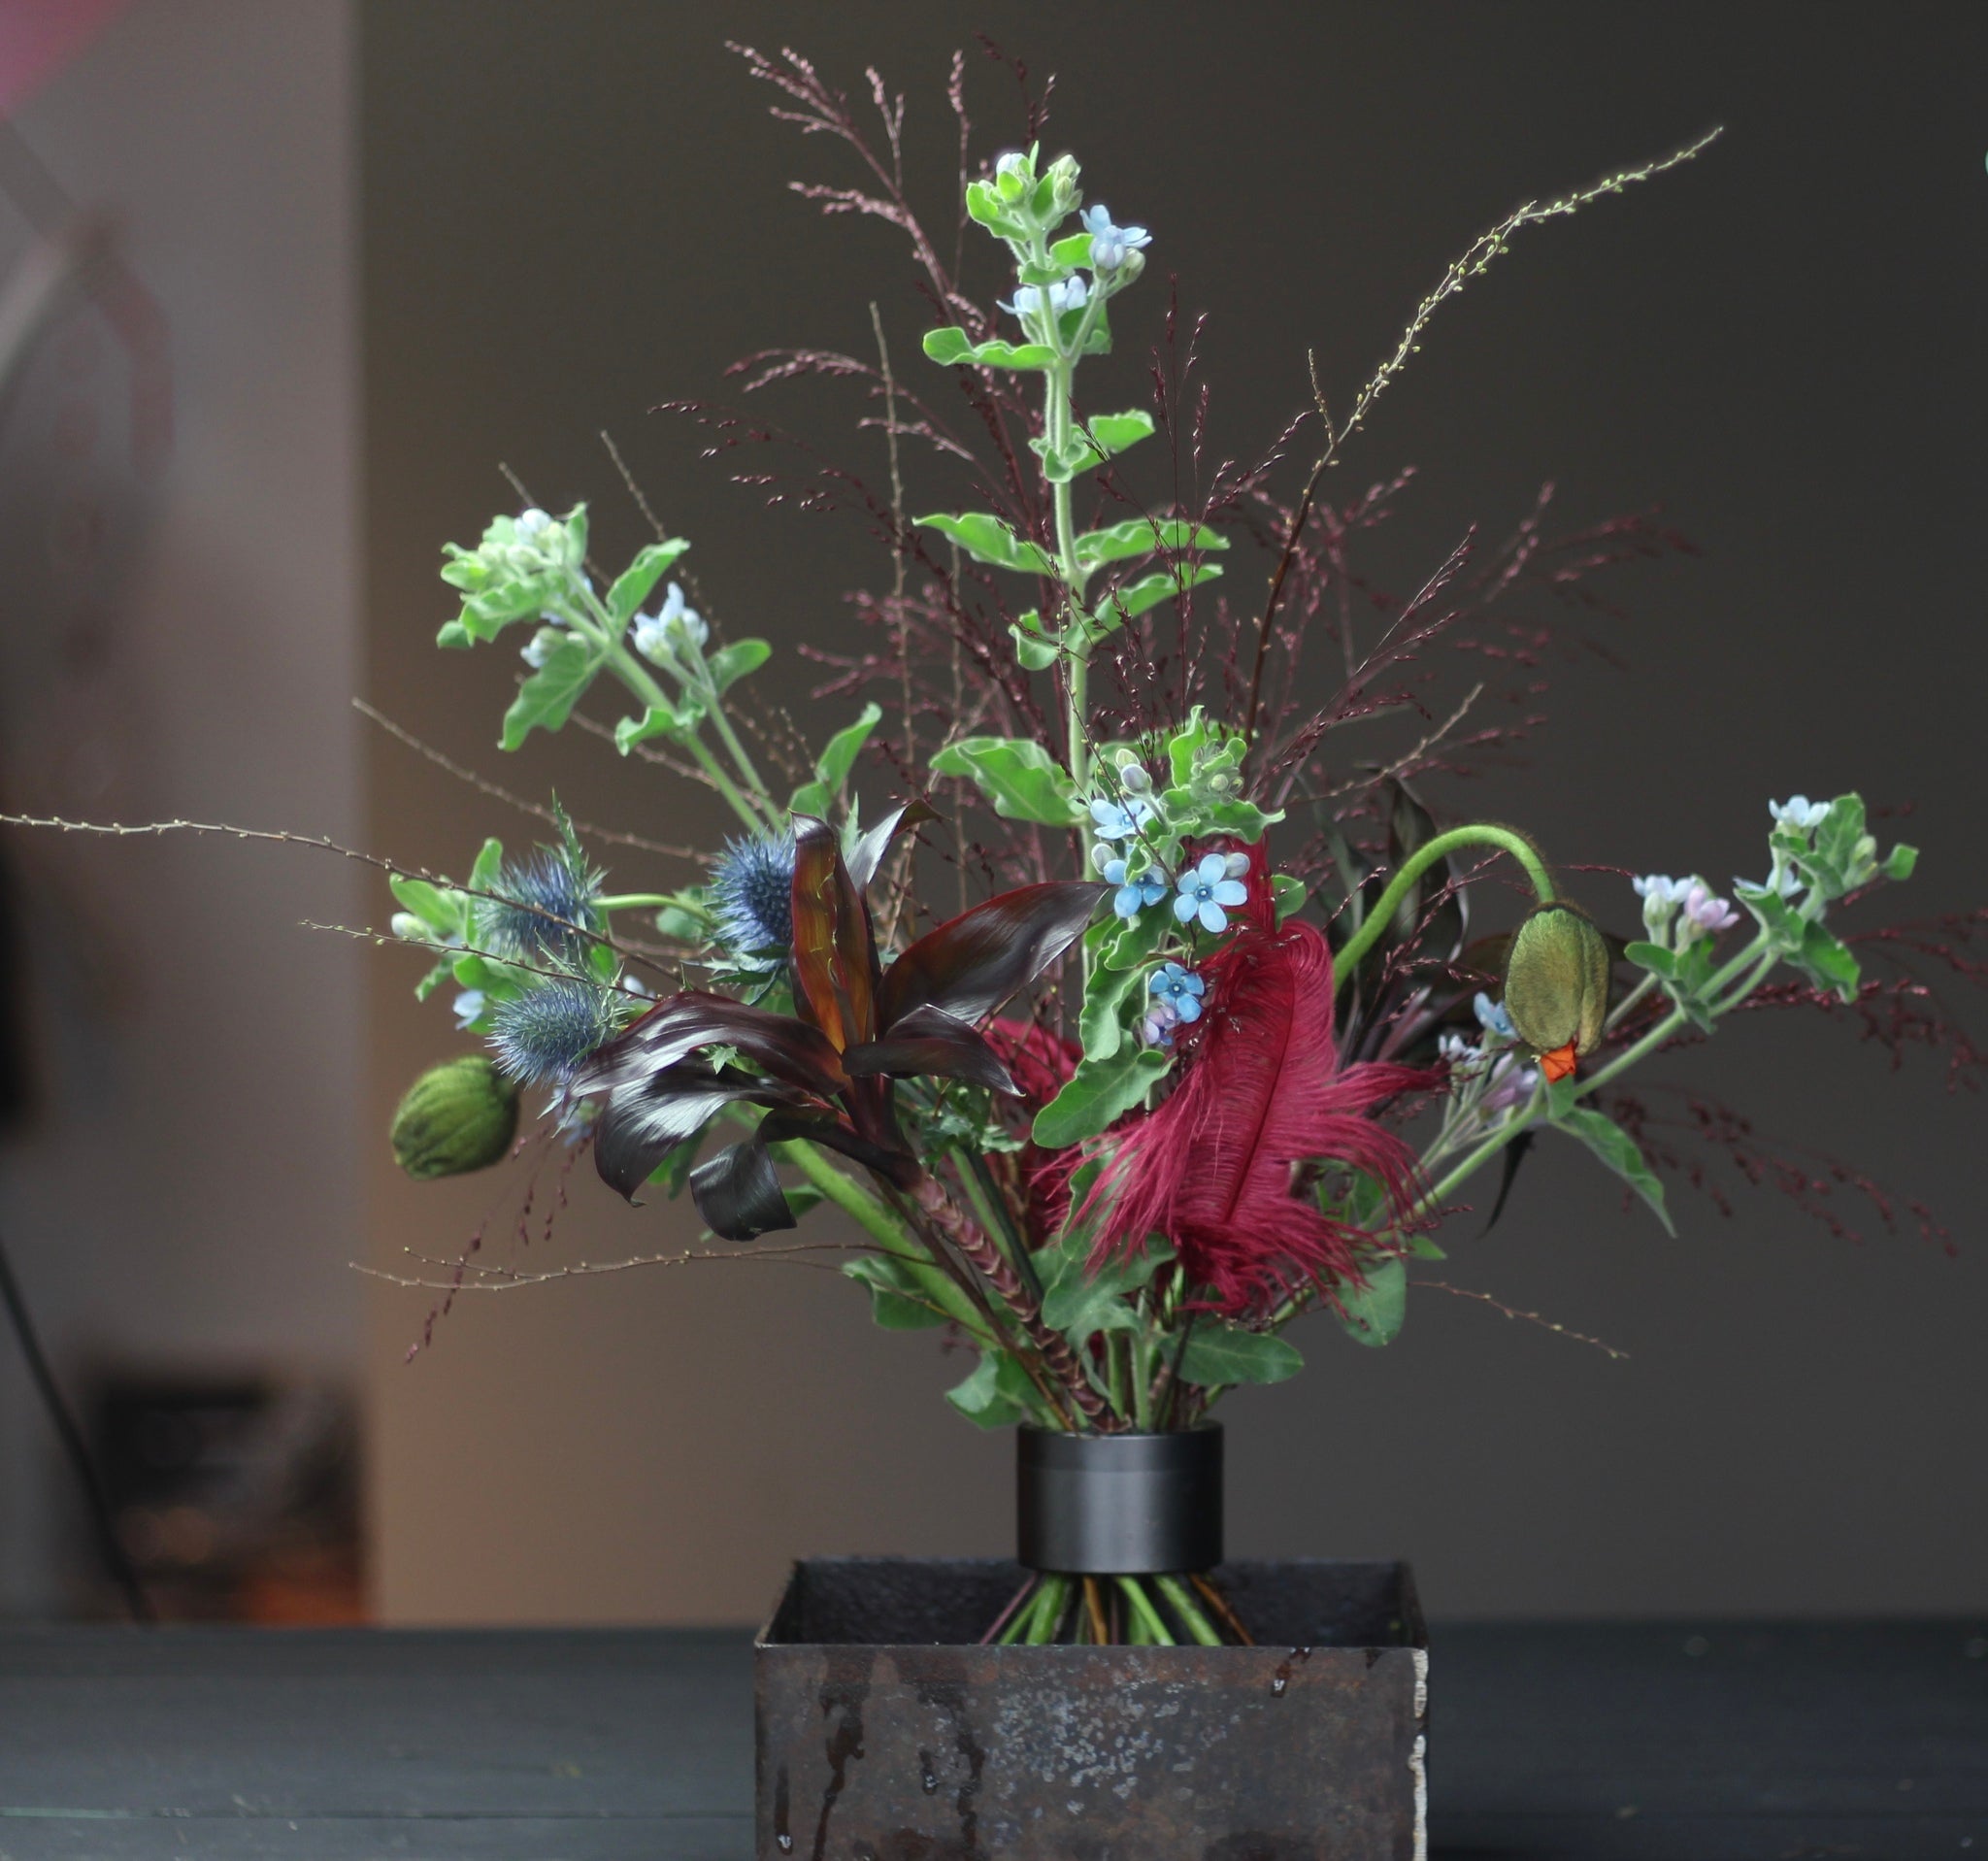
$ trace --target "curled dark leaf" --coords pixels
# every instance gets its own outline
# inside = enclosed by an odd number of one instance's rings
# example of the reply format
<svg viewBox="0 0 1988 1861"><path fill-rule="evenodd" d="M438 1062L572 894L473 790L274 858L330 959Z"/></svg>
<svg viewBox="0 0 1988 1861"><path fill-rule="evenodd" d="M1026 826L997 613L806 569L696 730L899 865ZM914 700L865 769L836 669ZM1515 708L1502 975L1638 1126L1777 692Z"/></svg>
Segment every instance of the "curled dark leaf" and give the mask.
<svg viewBox="0 0 1988 1861"><path fill-rule="evenodd" d="M699 1164L690 1174L689 1184L701 1215L712 1232L724 1240L748 1241L768 1232L795 1227L797 1222L779 1183L763 1137L757 1132Z"/></svg>
<svg viewBox="0 0 1988 1861"><path fill-rule="evenodd" d="M961 1021L977 1023L1059 960L1082 933L1110 887L1100 881L1044 881L1003 892L934 929L910 947L884 974L880 993L880 1022L887 1033L917 1008L935 1008Z"/></svg>
<svg viewBox="0 0 1988 1861"><path fill-rule="evenodd" d="M1011 1096L1019 1090L993 1047L968 1023L937 1008L921 1007L901 1017L883 1038L849 1049L844 1056L845 1069L852 1076L877 1075L903 1076L921 1075L960 1079Z"/></svg>

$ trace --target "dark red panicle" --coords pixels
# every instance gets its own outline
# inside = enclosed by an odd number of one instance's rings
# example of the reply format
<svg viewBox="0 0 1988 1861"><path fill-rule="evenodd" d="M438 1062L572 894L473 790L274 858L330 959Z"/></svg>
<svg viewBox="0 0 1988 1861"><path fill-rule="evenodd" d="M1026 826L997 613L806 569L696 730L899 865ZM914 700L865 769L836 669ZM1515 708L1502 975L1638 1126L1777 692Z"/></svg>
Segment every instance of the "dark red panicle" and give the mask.
<svg viewBox="0 0 1988 1861"><path fill-rule="evenodd" d="M791 972L797 1014L787 1016L702 991L684 991L665 1001L591 1056L573 1081L576 1094L606 1096L594 1136L596 1167L603 1179L631 1201L672 1149L697 1135L730 1103L750 1103L766 1109L757 1129L697 1166L688 1179L700 1212L714 1233L738 1241L795 1224L767 1146L801 1137L837 1149L901 1188L915 1182L925 1167L908 1146L897 1121L891 1080L915 1075L954 1078L1008 1094L1018 1090L1000 1054L974 1025L1059 960L1080 935L1108 886L1077 881L1026 886L992 898L918 939L886 969L880 964L864 887L896 836L933 814L914 802L879 822L845 863L835 828L818 819L796 815ZM728 1047L752 1069L715 1068L700 1054L712 1046Z"/></svg>
<svg viewBox="0 0 1988 1861"><path fill-rule="evenodd" d="M1209 1306L1231 1316L1260 1315L1306 1283L1359 1282L1356 1249L1373 1238L1292 1194L1293 1165L1323 1158L1368 1173L1383 1185L1397 1219L1405 1216L1416 1190L1414 1153L1403 1140L1366 1114L1376 1103L1439 1084L1441 1075L1395 1064L1367 1063L1341 1070L1335 1047L1332 958L1324 934L1303 921L1276 929L1258 848L1252 850L1254 868L1246 925L1203 966L1208 1003L1176 1088L1159 1109L1095 1147L1108 1159L1082 1213L1099 1218L1093 1260L1134 1250L1155 1232L1171 1239L1188 1278Z"/></svg>

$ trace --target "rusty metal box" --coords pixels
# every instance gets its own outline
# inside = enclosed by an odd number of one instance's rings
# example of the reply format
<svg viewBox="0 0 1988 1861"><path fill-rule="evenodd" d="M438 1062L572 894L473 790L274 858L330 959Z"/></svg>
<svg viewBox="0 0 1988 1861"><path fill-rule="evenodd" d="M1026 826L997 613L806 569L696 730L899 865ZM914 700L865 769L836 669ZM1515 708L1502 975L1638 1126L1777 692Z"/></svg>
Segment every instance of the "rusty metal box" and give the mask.
<svg viewBox="0 0 1988 1861"><path fill-rule="evenodd" d="M1406 1564L1314 1561L1226 1563L1214 1575L1258 1646L990 1646L977 1643L1025 1577L1011 1561L828 1558L799 1562L756 1645L757 1850L763 1861L1421 1861L1426 1849L1427 1635Z"/></svg>

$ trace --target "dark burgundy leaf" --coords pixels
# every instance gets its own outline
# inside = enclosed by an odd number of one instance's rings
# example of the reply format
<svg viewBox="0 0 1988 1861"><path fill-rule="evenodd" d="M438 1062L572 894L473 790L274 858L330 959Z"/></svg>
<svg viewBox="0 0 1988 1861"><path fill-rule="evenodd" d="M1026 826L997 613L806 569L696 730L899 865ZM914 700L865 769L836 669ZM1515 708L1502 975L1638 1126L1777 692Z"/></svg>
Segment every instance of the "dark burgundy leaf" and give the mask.
<svg viewBox="0 0 1988 1861"><path fill-rule="evenodd" d="M792 968L797 1010L839 1051L873 1038L877 1032L876 1006L878 968L867 905L842 858L836 829L816 817L795 814L796 858L792 887Z"/></svg>
<svg viewBox="0 0 1988 1861"><path fill-rule="evenodd" d="M886 853L899 836L928 822L939 820L943 817L921 797L894 809L863 835L847 863L850 878L859 890L867 889Z"/></svg>
<svg viewBox="0 0 1988 1861"><path fill-rule="evenodd" d="M839 1053L822 1033L799 1019L703 991L683 991L668 999L589 1056L576 1074L572 1088L578 1095L589 1096L639 1082L708 1046L728 1045L787 1083L827 1097L845 1083Z"/></svg>
<svg viewBox="0 0 1988 1861"><path fill-rule="evenodd" d="M601 1179L631 1202L670 1151L705 1127L726 1105L737 1102L791 1106L810 1102L793 1087L734 1073L722 1073L696 1061L685 1061L620 1085L611 1091L594 1127L594 1160Z"/></svg>
<svg viewBox="0 0 1988 1861"><path fill-rule="evenodd" d="M911 1185L922 1173L921 1167L905 1147L901 1139L893 1144L879 1143L840 1120L812 1113L778 1111L769 1113L759 1127L759 1136L767 1143L805 1138L847 1156L901 1187Z"/></svg>
<svg viewBox="0 0 1988 1861"><path fill-rule="evenodd" d="M850 1048L844 1056L845 1069L852 1076L880 1075L899 1077L921 1075L961 1079L1010 1095L1019 1092L1009 1072L990 1044L968 1023L933 1007L915 1009L896 1022L884 1038Z"/></svg>
<svg viewBox="0 0 1988 1861"><path fill-rule="evenodd" d="M879 1020L885 1035L914 1010L930 1006L970 1024L983 1019L1055 963L1080 936L1110 886L1091 881L1045 881L1002 893L938 927L911 946L884 974L879 1000Z"/></svg>
<svg viewBox="0 0 1988 1861"><path fill-rule="evenodd" d="M689 1184L701 1216L715 1235L731 1241L748 1241L768 1232L794 1227L798 1224L779 1183L763 1138L755 1133L698 1165L690 1174Z"/></svg>

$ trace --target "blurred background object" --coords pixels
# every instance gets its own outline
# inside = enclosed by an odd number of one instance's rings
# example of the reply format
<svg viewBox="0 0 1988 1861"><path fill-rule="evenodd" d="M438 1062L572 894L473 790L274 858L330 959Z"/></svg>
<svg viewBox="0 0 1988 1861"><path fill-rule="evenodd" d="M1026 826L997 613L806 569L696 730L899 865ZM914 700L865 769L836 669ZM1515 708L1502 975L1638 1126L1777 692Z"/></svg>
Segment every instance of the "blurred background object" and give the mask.
<svg viewBox="0 0 1988 1861"><path fill-rule="evenodd" d="M356 837L360 815L349 695L359 681L355 601L357 438L350 8L340 4L61 4L0 13L0 329L8 360L0 421L0 789L7 810L100 819L221 818ZM349 1388L359 1345L357 1133L357 951L300 930L300 919L351 920L359 893L337 862L207 846L7 834L4 848L12 1039L0 1148L0 1230L67 1402L87 1423L104 1392L225 1380ZM74 1480L11 1336L0 1340L0 1613L42 1614L104 1604ZM250 1594L259 1559L241 1521L199 1604ZM348 1507L341 1557L356 1555Z"/></svg>

